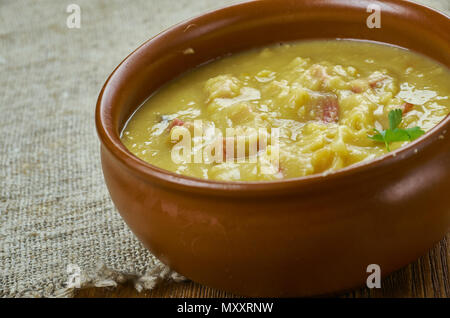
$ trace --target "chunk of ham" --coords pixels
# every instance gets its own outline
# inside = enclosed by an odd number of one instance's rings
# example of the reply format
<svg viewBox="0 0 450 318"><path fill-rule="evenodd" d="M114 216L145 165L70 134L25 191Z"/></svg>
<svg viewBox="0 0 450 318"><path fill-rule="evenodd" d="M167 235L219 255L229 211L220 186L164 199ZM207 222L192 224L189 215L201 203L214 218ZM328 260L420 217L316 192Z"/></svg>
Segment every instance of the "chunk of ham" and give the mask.
<svg viewBox="0 0 450 318"><path fill-rule="evenodd" d="M353 80L350 84L351 84L351 91L354 93L361 93L367 90L369 86L369 84L367 80L363 79L355 79L357 80Z"/></svg>
<svg viewBox="0 0 450 318"><path fill-rule="evenodd" d="M182 126L186 123L185 122L177 118L176 118L172 120L169 125L168 128L170 131L173 127L178 126Z"/></svg>
<svg viewBox="0 0 450 318"><path fill-rule="evenodd" d="M382 74L377 74L377 75L369 79L369 85L371 88L375 88L379 86L380 83L386 79L387 79L387 76Z"/></svg>
<svg viewBox="0 0 450 318"><path fill-rule="evenodd" d="M323 122L328 123L334 123L338 122L339 116L339 105L337 97L332 95L328 95L323 98L320 99L320 106L322 110L322 116L321 118Z"/></svg>
<svg viewBox="0 0 450 318"><path fill-rule="evenodd" d="M402 113L405 114L412 110L413 110L414 106L413 104L406 102L404 104L403 102L401 109L402 107Z"/></svg>

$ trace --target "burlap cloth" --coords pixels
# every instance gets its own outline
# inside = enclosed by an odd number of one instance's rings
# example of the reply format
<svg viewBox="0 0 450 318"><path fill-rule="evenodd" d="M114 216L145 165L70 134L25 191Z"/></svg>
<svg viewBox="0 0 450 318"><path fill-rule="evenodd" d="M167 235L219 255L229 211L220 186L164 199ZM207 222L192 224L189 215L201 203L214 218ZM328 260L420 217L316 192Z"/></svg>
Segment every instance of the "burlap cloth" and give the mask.
<svg viewBox="0 0 450 318"><path fill-rule="evenodd" d="M147 39L168 26L212 8L237 1L189 0L73 0L69 1L49 0L32 1L0 0L0 296L71 296L74 290L66 286L69 264L77 266L81 272L81 286L112 286L131 279L138 289L151 288L162 279L183 279L159 262L138 242L119 216L110 199L102 177L99 156L99 145L94 125L94 108L99 90L112 69L130 52ZM81 6L81 29L69 29L66 25L66 8L71 2ZM450 2L446 0L422 1L450 13Z"/></svg>

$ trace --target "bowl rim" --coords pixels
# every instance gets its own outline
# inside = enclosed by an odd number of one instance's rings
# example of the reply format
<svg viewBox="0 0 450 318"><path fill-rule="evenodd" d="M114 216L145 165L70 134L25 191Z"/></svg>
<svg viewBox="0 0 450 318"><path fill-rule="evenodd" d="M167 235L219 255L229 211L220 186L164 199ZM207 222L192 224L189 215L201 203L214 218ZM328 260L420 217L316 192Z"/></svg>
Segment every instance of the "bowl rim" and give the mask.
<svg viewBox="0 0 450 318"><path fill-rule="evenodd" d="M117 159L134 173L147 180L151 180L163 186L175 187L179 190L209 194L229 195L236 194L240 196L253 195L273 195L306 189L313 185L326 183L335 184L342 182L344 178L371 172L403 161L415 155L426 148L437 139L442 138L450 127L450 113L436 125L419 138L395 150L373 159L356 163L332 172L313 174L305 176L292 178L268 181L223 181L197 178L179 174L160 168L141 159L129 151L121 141L119 136L107 122L111 117L108 112L109 109L104 101L105 92L110 85L111 80L120 70L123 65L129 61L131 57L138 54L142 50L169 33L188 26L193 20L211 15L221 11L247 5L256 1L248 0L206 12L178 23L160 32L143 43L122 60L108 77L99 94L96 105L95 116L96 130L102 145ZM385 2L393 2L405 6L414 6L422 8L430 13L450 18L447 14L424 5L407 0L389 0ZM259 0L255 2L263 2Z"/></svg>

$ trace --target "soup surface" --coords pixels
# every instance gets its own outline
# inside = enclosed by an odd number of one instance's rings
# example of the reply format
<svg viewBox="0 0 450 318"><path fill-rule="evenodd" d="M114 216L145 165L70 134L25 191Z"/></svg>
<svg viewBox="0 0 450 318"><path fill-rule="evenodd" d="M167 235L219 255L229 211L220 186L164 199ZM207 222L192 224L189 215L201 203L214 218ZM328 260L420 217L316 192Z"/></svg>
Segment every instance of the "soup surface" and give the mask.
<svg viewBox="0 0 450 318"><path fill-rule="evenodd" d="M139 158L156 166L181 174L200 178L229 181L258 181L297 177L320 173L328 173L359 162L372 159L400 147L433 127L450 112L450 72L446 68L422 56L403 49L375 43L343 40L322 40L278 45L225 57L191 71L168 84L147 100L134 114L123 129L121 138L126 147Z"/></svg>

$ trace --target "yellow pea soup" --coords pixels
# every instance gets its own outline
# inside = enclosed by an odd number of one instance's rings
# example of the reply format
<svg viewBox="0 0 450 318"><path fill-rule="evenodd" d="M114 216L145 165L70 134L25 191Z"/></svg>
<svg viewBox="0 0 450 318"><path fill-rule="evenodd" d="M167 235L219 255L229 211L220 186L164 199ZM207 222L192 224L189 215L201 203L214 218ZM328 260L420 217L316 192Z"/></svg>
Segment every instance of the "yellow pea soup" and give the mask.
<svg viewBox="0 0 450 318"><path fill-rule="evenodd" d="M389 115L393 110L401 110L400 130L417 127L424 131L431 129L449 113L450 72L447 68L425 57L407 50L378 43L344 40L319 40L278 45L249 51L219 59L185 74L169 83L153 95L135 112L122 131L121 140L132 153L148 163L184 175L200 178L227 181L265 181L298 177L320 173L325 174L362 161L371 160L388 152L386 144L368 137L390 128ZM189 154L174 159L173 151L182 142L189 145ZM246 149L239 154L234 143L243 134ZM395 141L387 145L391 151L403 146L407 141ZM227 129L233 129L236 135L228 136ZM211 156L205 156L205 151L212 149ZM250 151L252 139L257 145Z"/></svg>

